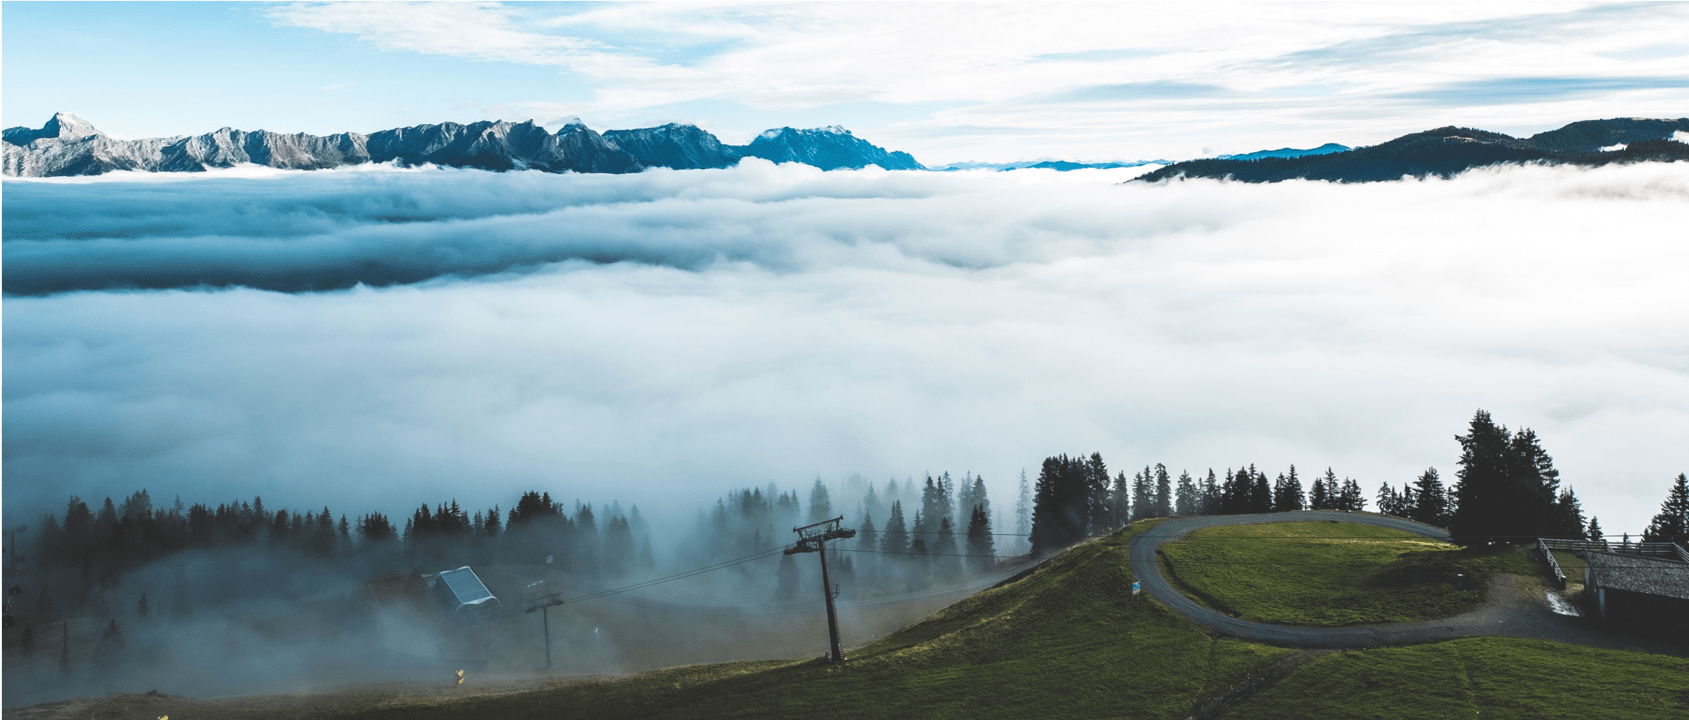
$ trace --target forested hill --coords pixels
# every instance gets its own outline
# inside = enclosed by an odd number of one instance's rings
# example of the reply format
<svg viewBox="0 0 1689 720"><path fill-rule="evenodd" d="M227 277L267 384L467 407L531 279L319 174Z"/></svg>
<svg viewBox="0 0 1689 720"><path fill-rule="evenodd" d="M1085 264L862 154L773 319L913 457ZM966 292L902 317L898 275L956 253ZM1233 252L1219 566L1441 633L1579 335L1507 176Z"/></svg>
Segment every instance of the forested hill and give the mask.
<svg viewBox="0 0 1689 720"><path fill-rule="evenodd" d="M1403 177L1450 177L1470 169L1501 164L1543 163L1594 166L1616 163L1689 160L1689 144L1672 140L1674 133L1689 132L1689 118L1669 119L1624 118L1578 122L1526 138L1468 128L1446 127L1407 135L1375 146L1359 147L1342 152L1286 158L1236 159L1203 159L1174 163L1137 179L1152 182L1178 177L1227 178L1244 182L1274 182L1297 179L1343 182L1371 182L1397 180Z"/></svg>

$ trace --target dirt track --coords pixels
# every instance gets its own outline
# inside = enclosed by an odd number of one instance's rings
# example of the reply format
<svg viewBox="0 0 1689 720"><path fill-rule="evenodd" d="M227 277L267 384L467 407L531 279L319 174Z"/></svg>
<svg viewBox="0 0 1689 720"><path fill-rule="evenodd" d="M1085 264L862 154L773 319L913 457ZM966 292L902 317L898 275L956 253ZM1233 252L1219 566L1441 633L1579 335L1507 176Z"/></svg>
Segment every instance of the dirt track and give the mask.
<svg viewBox="0 0 1689 720"><path fill-rule="evenodd" d="M1493 636L1548 640L1596 647L1689 657L1689 647L1666 641L1608 632L1591 620L1558 615L1549 608L1542 579L1500 574L1491 581L1488 603L1473 611L1449 618L1411 623L1327 628L1291 627L1241 620L1202 605L1178 592L1161 573L1155 550L1163 543L1179 540L1196 529L1233 525L1289 522L1340 521L1391 528L1446 541L1450 539L1445 530L1400 518L1378 515L1320 511L1180 518L1159 524L1134 538L1129 550L1132 572L1149 595L1193 621L1224 634L1283 646L1348 649L1424 643L1464 637Z"/></svg>

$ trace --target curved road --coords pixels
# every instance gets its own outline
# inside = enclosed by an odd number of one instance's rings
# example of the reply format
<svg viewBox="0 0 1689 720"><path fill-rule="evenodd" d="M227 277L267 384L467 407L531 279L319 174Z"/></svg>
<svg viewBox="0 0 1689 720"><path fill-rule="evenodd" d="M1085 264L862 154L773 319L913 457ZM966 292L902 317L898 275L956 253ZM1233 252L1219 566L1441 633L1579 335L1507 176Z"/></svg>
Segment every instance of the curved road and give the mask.
<svg viewBox="0 0 1689 720"><path fill-rule="evenodd" d="M1579 618L1556 615L1548 607L1542 586L1528 578L1499 574L1491 581L1489 601L1480 608L1455 617L1410 623L1324 628L1291 627L1241 620L1202 605L1178 592L1162 574L1155 551L1162 543L1177 541L1196 529L1233 525L1292 522L1337 521L1385 527L1446 541L1451 539L1445 530L1397 517L1325 511L1306 511L1266 514L1189 517L1164 522L1134 537L1129 548L1131 571L1146 592L1181 615L1214 630L1242 638L1279 645L1316 648L1354 648L1423 643L1471 636L1505 636L1558 641L1598 647L1686 655L1689 649L1676 644L1604 632Z"/></svg>

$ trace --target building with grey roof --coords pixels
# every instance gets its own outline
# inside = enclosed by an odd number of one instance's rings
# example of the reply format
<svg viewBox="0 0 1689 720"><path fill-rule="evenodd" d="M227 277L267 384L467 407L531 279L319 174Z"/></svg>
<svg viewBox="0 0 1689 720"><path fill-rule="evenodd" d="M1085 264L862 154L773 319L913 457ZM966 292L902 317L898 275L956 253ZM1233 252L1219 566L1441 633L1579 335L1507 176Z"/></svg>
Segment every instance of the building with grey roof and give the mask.
<svg viewBox="0 0 1689 720"><path fill-rule="evenodd" d="M501 609L500 603L468 565L454 570L448 570L438 573L434 579L433 587L436 594L451 612L461 621L471 622L488 619Z"/></svg>
<svg viewBox="0 0 1689 720"><path fill-rule="evenodd" d="M1689 631L1689 563L1659 557L1591 551L1585 553L1585 587L1593 596L1596 607L1601 617L1656 622L1681 630Z"/></svg>

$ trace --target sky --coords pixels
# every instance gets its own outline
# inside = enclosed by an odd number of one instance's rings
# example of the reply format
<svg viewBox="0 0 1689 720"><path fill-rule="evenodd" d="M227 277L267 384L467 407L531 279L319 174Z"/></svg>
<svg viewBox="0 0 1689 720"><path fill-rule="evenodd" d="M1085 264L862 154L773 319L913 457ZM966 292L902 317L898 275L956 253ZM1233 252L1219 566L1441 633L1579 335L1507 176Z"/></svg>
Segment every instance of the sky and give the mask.
<svg viewBox="0 0 1689 720"><path fill-rule="evenodd" d="M6 281L168 288L4 298L5 522L62 508L67 494L121 496L138 489L214 503L262 493L271 505L403 513L415 502L509 503L525 489L684 514L735 487L979 472L1000 501L1048 454L1101 452L1113 467L1332 469L1372 490L1436 466L1452 482L1457 435L1479 407L1511 427L1530 426L1609 531L1641 530L1686 462L1689 406L1685 249L1670 231L1689 220L1689 179L1682 164L1590 169L1515 168L1440 180L1341 186L1316 183L1121 185L1132 173L832 173L749 160L734 169L591 177L382 167L299 173L244 168L201 175L4 182ZM1336 142L1358 146L1449 123L1523 135L1594 117L1683 117L1689 96L1689 5L1675 3L1217 4L851 3L749 4L41 3L0 4L0 109L6 126L36 126L65 110L122 139L236 128L325 133L497 118L612 129L691 121L740 144L767 127L836 125L925 162L1179 158Z"/></svg>
<svg viewBox="0 0 1689 720"><path fill-rule="evenodd" d="M38 127L58 111L72 112L120 139L195 134L225 127L322 134L454 121L533 119L554 128L576 117L599 131L687 121L741 144L766 128L840 125L879 145L909 152L928 165L965 161L1178 159L1272 148L1370 144L1445 124L1527 135L1578 120L1623 116L1678 117L1689 103L1689 6L1681 3L1103 3L678 3L3 3L3 124Z"/></svg>

